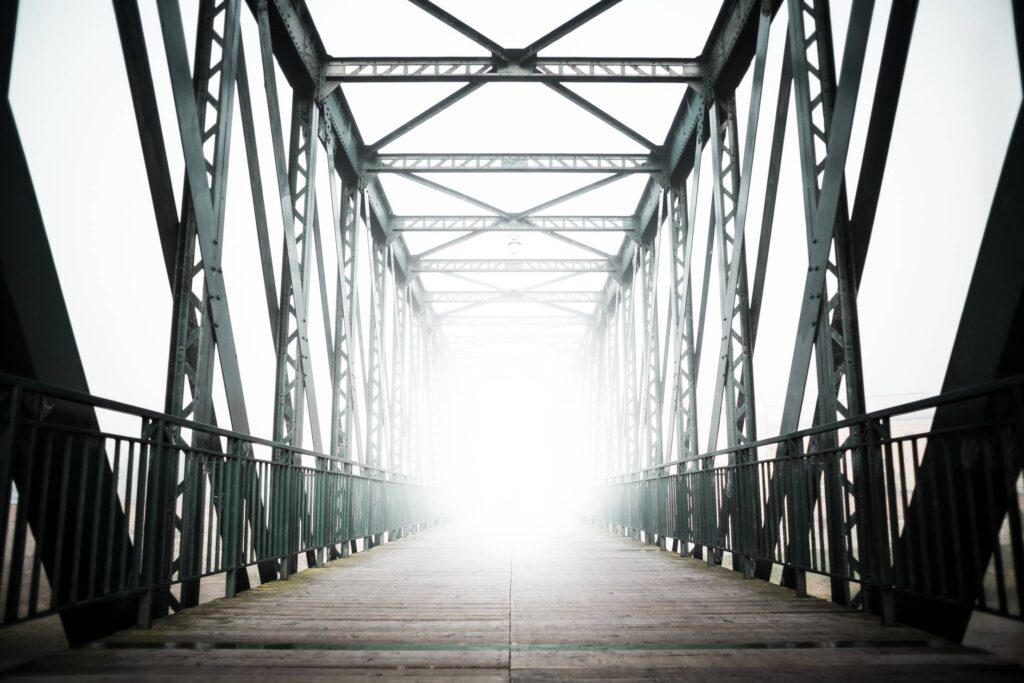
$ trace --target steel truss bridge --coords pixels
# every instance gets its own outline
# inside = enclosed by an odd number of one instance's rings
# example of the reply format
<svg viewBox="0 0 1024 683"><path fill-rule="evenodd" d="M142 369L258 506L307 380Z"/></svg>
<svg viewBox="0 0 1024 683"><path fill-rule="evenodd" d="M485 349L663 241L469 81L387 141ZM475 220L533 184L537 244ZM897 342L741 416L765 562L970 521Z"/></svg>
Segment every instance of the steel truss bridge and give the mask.
<svg viewBox="0 0 1024 683"><path fill-rule="evenodd" d="M429 528L448 514L438 491L439 390L455 353L506 341L571 349L585 377L593 484L586 517L606 529L806 594L809 576L824 577L832 603L959 641L975 611L1020 620L1024 614L1024 537L1020 511L1024 452L1024 123L1017 112L939 396L880 412L867 412L858 326L858 300L919 2L899 0L880 23L871 0L853 1L843 52L835 50L827 0L725 0L701 53L689 58L548 57L549 46L620 3L602 0L521 49L500 45L429 0L410 2L485 49L489 57L341 58L329 55L311 13L301 0L202 0L193 54L183 29L193 24L172 0L158 0L160 43L145 33L136 0L112 1L172 306L164 410L146 410L91 394L9 96L19 3L4 2L0 24L4 95L0 249L0 491L5 501L0 533L4 627L58 614L70 644L80 644L196 606L213 578L231 595ZM500 89L505 82L529 82L551 90L647 150L642 153L390 153L382 149L483 87ZM797 134L807 259L794 344L785 358L755 355L762 314L786 129ZM225 210L229 166L249 182L264 290L244 293L265 300L267 329L240 329L225 284ZM344 93L349 82L450 82L465 84L378 140L364 140ZM654 142L565 85L580 82L688 84L664 141ZM445 184L443 173L579 173L580 186L521 211L507 210ZM269 331L276 357L272 439L253 437L238 340ZM578 258L451 258L450 249L493 233L523 233L576 249ZM473 215L396 215L380 182L393 175L479 208ZM549 211L639 173L647 181L631 215L554 214ZM779 435L764 436L755 412L754 360L789 368ZM854 113L869 114L856 192L846 189ZM755 144L769 149L764 211L750 211ZM871 99L862 98L868 35L883 36L879 74ZM702 367L714 372L709 429L699 433L697 379ZM162 119L154 73L166 60L175 120ZM893 420L925 410L931 427L910 436L893 430ZM270 130L273 178L262 177L256 128ZM510 273L541 274L540 284L500 287L485 277ZM769 37L787 36L781 72L767 71ZM186 178L172 178L165 138L180 142ZM585 241L595 232L622 238L612 254ZM104 431L99 415L117 414L138 428ZM258 25L258 43L244 46L240 26L246 14ZM259 55L265 82L247 74L244 48ZM269 225L283 225L283 253L275 264ZM712 185L708 207L697 203L702 164ZM415 252L409 236L436 233L442 241ZM724 318L708 315L709 283L715 284ZM749 79L749 111L740 111L735 93ZM811 428L800 416L807 391L814 396ZM779 81L777 102L761 101L767 81ZM707 254L693 248L708 215ZM253 96L267 99L267 121L254 115ZM433 287L426 277L445 276L461 287ZM222 387L227 415L215 411L215 387ZM584 275L603 278L600 289L578 285ZM326 367L318 366L310 345L326 349ZM1019 48L1024 14L1013 4ZM328 194L313 181L326 168ZM521 314L492 307L526 303Z"/></svg>

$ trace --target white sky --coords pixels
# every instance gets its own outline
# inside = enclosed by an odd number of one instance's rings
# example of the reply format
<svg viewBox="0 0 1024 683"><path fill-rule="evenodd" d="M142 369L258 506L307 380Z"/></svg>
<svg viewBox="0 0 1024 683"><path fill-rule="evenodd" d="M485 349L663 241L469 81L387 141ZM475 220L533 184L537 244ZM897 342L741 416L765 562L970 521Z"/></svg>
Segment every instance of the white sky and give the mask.
<svg viewBox="0 0 1024 683"><path fill-rule="evenodd" d="M171 305L112 8L105 0L35 0L20 4L11 97L88 380L94 394L162 410ZM868 260L859 297L862 352L869 410L938 392L1021 93L1009 0L931 0L920 7ZM539 84L490 84L386 148L387 152L639 152L642 148ZM759 435L772 436L779 422L806 260L794 118L791 110L755 365ZM225 275L253 433L271 435L274 358L264 300L240 126L235 120L227 209ZM483 49L403 0L309 0L329 52L346 56L483 55ZM717 3L627 0L541 53L550 56L697 56L718 10ZM445 0L440 5L504 46L522 47L589 5L591 0L495 2ZM370 143L458 86L454 84L346 84L344 90L365 139ZM663 142L683 89L664 85L575 84L571 87L656 142ZM596 179L588 176L452 174L434 178L510 211L522 209ZM242 33L249 68L275 261L280 264L281 226L275 207L271 153L255 22L244 7ZM748 215L760 218L785 26L783 11L773 27ZM154 0L140 0L173 179L183 177L182 158ZM853 197L889 3L882 0L877 4L847 173L848 194ZM479 209L399 178L382 181L396 213L482 213ZM555 208L550 213L632 214L645 180L637 175ZM494 367L524 354L539 367L566 368L564 354L527 347L493 349L483 356ZM323 324L313 315L310 333L322 417L330 411ZM594 257L537 234L523 234L520 257ZM468 242L438 257L507 257L508 235L493 235ZM705 155L694 254L702 254L710 201L710 159ZM715 353L705 353L701 385L701 444L705 439ZM832 3L838 64L850 2ZM737 92L741 139L745 135L750 77ZM459 289L468 286L441 274L422 280L429 289ZM196 0L183 2L186 34L194 42ZM715 291L711 291L706 340L717 341ZM747 252L752 277L759 225L749 222ZM479 276L499 285L538 282L542 277ZM604 280L586 275L566 288L598 290ZM278 79L286 131L291 94L279 72ZM408 241L414 254L443 240L417 235ZM580 238L611 253L618 241L598 235ZM330 213L325 175L318 179L322 217ZM496 370L489 382L519 396L505 375ZM486 367L467 355L460 375ZM228 415L218 379L218 414ZM662 326L668 291L662 291Z"/></svg>

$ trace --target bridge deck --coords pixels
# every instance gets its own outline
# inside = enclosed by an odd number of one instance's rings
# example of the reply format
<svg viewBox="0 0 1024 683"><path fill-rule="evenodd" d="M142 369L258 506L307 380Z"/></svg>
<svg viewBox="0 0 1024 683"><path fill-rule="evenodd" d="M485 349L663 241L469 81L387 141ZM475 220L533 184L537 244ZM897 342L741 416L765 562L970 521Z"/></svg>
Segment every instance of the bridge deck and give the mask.
<svg viewBox="0 0 1024 683"><path fill-rule="evenodd" d="M11 679L72 675L105 680L176 679L185 674L252 683L259 677L318 679L377 676L435 680L689 679L698 680L887 680L1020 680L1020 669L982 651L963 648L903 627L882 628L875 619L811 598L799 599L790 591L588 527L573 527L545 539L508 544L472 543L473 531L449 524L262 587L232 599L220 599L162 620L149 630L135 629L119 633L97 646L72 651L18 668Z"/></svg>

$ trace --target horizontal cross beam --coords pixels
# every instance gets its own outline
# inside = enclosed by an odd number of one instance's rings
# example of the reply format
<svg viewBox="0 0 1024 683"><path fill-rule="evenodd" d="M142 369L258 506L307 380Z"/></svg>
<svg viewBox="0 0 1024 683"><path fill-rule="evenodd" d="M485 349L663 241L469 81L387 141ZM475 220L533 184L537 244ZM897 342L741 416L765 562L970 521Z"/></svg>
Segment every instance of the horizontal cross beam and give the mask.
<svg viewBox="0 0 1024 683"><path fill-rule="evenodd" d="M323 74L327 85L344 82L403 82L416 81L451 82L524 81L547 82L700 82L705 71L701 60L692 58L535 58L521 63L504 61L493 57L476 57L396 58L380 57L376 58L333 58L325 61Z"/></svg>
<svg viewBox="0 0 1024 683"><path fill-rule="evenodd" d="M408 231L516 231L520 232L537 231L583 231L636 232L637 221L634 216L588 216L576 215L554 216L529 216L518 219L487 215L440 216L422 215L420 216L393 216L390 222L390 230L399 232Z"/></svg>
<svg viewBox="0 0 1024 683"><path fill-rule="evenodd" d="M429 303L597 303L603 301L603 292L587 291L428 291L424 293L424 302Z"/></svg>
<svg viewBox="0 0 1024 683"><path fill-rule="evenodd" d="M402 154L378 154L367 160L364 169L371 172L523 172L660 172L664 168L657 158L648 154L570 154L548 153L522 154L486 153L424 154L406 153Z"/></svg>
<svg viewBox="0 0 1024 683"><path fill-rule="evenodd" d="M574 315L508 316L442 316L436 318L441 326L478 328L499 327L508 327L516 329L535 327L548 328L574 326L591 326L592 317L584 314Z"/></svg>
<svg viewBox="0 0 1024 683"><path fill-rule="evenodd" d="M410 270L421 273L472 272L490 273L495 272L524 273L534 272L545 273L606 273L617 272L618 266L613 261L605 259L425 259L414 261Z"/></svg>
<svg viewBox="0 0 1024 683"><path fill-rule="evenodd" d="M446 334L445 338L447 342L454 344L463 344L476 345L480 344L495 345L522 343L565 344L578 345L583 339L578 335L525 334L493 336L485 335L465 335L453 336Z"/></svg>

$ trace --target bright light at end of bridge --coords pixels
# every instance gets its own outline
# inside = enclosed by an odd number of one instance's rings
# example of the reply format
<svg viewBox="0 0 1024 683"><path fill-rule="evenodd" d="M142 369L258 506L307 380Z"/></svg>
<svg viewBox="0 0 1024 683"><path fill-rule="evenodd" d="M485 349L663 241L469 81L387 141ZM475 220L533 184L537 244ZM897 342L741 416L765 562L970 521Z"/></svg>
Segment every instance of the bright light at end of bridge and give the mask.
<svg viewBox="0 0 1024 683"><path fill-rule="evenodd" d="M448 420L442 426L440 462L437 471L452 516L476 525L488 536L505 539L528 536L553 521L582 517L585 490L595 469L592 455L585 452L583 435L586 400L581 379L581 361L578 353L537 345L523 344L488 348L484 353L456 354L452 359L451 380L444 389Z"/></svg>

